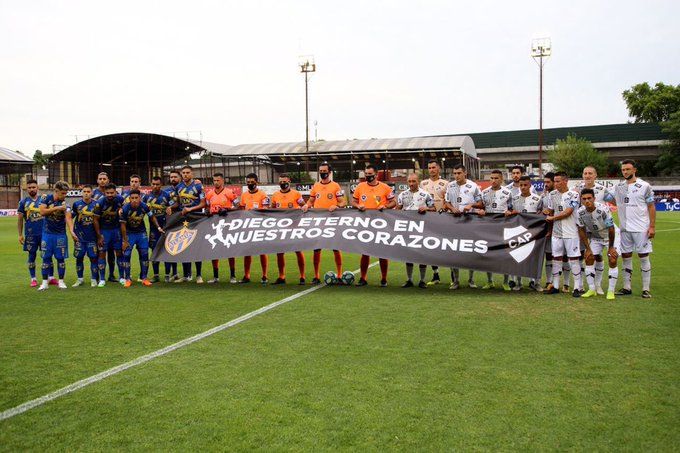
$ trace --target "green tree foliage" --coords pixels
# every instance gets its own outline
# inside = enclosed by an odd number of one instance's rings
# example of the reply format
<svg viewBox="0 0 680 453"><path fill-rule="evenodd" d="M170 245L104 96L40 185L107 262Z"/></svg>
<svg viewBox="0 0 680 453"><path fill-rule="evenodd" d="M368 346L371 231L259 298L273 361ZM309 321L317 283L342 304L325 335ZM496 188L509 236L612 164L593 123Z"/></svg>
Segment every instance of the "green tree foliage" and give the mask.
<svg viewBox="0 0 680 453"><path fill-rule="evenodd" d="M571 134L564 140L558 139L555 144L552 150L548 151L548 158L549 162L553 163L558 170L564 171L571 177L581 177L583 168L587 166L592 166L602 175L607 174L608 164L607 155L596 150L590 141Z"/></svg>
<svg viewBox="0 0 680 453"><path fill-rule="evenodd" d="M47 165L49 157L49 155L45 155L41 150L36 150L33 156L33 160L36 166L41 167Z"/></svg>
<svg viewBox="0 0 680 453"><path fill-rule="evenodd" d="M680 85L675 86L662 83L657 83L653 88L646 82L635 85L622 93L623 97L628 109L629 115L633 118L635 123L660 123L669 120L672 114L680 110Z"/></svg>
<svg viewBox="0 0 680 453"><path fill-rule="evenodd" d="M662 129L669 137L668 142L662 146L663 151L654 165L655 172L668 175L680 173L680 85L675 86L658 83L653 88L646 82L635 85L622 93L630 115L636 123L653 122L661 123Z"/></svg>

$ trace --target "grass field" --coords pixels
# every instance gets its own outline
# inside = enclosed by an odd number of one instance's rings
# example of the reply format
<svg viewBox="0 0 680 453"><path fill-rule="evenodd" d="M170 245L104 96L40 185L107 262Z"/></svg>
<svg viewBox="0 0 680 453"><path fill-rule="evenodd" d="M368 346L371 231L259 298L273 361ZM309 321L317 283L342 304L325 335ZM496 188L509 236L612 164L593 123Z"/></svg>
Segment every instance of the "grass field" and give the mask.
<svg viewBox="0 0 680 453"><path fill-rule="evenodd" d="M0 423L0 450L385 450L678 450L680 443L680 300L673 263L680 248L680 215L659 214L653 257L652 300L640 299L639 269L635 265L634 296L607 302L603 297L581 300L565 295L547 297L534 293L508 293L465 289L452 293L445 284L425 290L403 289L404 265L392 264L389 288L377 287L378 269L373 268L366 288L326 287L189 346L109 378ZM302 290L299 286L269 287L220 284L218 288L192 284L121 287L114 283L102 289L80 288L39 293L29 287L24 256L16 241L15 219L0 219L0 412L220 324ZM288 259L289 281L296 282L295 259ZM358 269L358 257L346 257L346 269ZM67 282L75 279L74 261L69 259ZM333 269L332 254L324 254L324 270ZM253 280L259 279L259 263L255 259ZM275 276L275 259L270 259L270 278ZM206 262L203 275L210 276L211 268Z"/></svg>

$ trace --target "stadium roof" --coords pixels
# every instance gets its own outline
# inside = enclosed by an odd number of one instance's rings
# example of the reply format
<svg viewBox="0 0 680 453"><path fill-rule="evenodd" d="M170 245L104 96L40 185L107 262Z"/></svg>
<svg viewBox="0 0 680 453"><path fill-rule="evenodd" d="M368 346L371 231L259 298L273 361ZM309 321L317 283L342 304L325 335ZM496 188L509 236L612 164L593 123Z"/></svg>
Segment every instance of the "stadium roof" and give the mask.
<svg viewBox="0 0 680 453"><path fill-rule="evenodd" d="M586 139L593 143L620 142L631 142L667 140L668 136L661 129L660 123L624 123L619 124L550 128L544 128L544 144L551 145L555 143L557 139L565 139L569 134L573 134L580 138ZM529 146L538 145L538 129L475 133L463 134L471 137L477 149Z"/></svg>
<svg viewBox="0 0 680 453"><path fill-rule="evenodd" d="M7 148L0 147L0 163L17 164L33 164L33 160L16 151L11 150Z"/></svg>
<svg viewBox="0 0 680 453"><path fill-rule="evenodd" d="M424 137L385 139L365 139L309 142L309 153L305 148L305 142L272 143L258 144L245 144L232 146L203 142L199 142L206 150L217 155L230 156L295 156L322 155L326 154L345 155L367 153L393 153L421 151L456 150L462 150L467 156L476 157L475 142L468 136L443 136L439 137Z"/></svg>

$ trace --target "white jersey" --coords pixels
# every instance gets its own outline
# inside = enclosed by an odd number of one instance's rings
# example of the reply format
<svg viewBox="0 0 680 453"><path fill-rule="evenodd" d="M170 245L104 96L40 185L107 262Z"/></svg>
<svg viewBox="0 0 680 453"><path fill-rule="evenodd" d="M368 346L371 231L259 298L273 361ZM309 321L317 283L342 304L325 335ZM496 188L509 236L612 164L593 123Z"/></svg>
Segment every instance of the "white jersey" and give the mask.
<svg viewBox="0 0 680 453"><path fill-rule="evenodd" d="M567 239L578 238L578 232L576 220L579 204L578 200L579 194L571 190L562 193L557 190L553 190L547 197L547 208L553 211L554 215L560 214L569 208L573 209L572 214L564 219L554 221L552 233L553 237Z"/></svg>
<svg viewBox="0 0 680 453"><path fill-rule="evenodd" d="M512 208L516 211L522 213L538 213L542 212L543 206L543 197L535 193L531 193L529 196L525 197L518 193L517 195L513 195L512 200Z"/></svg>
<svg viewBox="0 0 680 453"><path fill-rule="evenodd" d="M495 190L490 186L482 191L482 200L484 204L484 208L487 213L504 213L504 212L512 209L512 198L511 191L505 187L501 187L497 190Z"/></svg>
<svg viewBox="0 0 680 453"><path fill-rule="evenodd" d="M592 239L603 240L608 240L609 234L608 232L609 228L614 226L614 221L610 211L606 204L595 202L595 209L591 212L588 211L585 206L581 206L577 212L577 225L585 230L588 237Z"/></svg>
<svg viewBox="0 0 680 453"><path fill-rule="evenodd" d="M420 182L420 187L429 193L432 197L434 201L436 209L438 210L443 208L444 199L447 185L448 181L440 178L434 181L429 178Z"/></svg>
<svg viewBox="0 0 680 453"><path fill-rule="evenodd" d="M464 183L460 185L455 181L450 182L447 186L445 197L445 201L450 204L455 208L460 210L465 207L476 203L482 200L481 191L478 185L474 182L466 179Z"/></svg>
<svg viewBox="0 0 680 453"><path fill-rule="evenodd" d="M617 211L619 218L621 231L626 232L646 232L650 225L650 221L648 209L648 205L654 203L654 193L649 183L637 177L635 182L630 184L625 180L614 187L613 193L608 193L604 200L609 201L615 201L617 206Z"/></svg>
<svg viewBox="0 0 680 453"><path fill-rule="evenodd" d="M593 187L591 188L594 192L594 197L596 202L601 203L605 202L605 197L607 193L607 189L602 183L595 181ZM586 182L582 181L576 185L572 190L579 194L579 203L580 201L580 195L582 190L586 188L584 183Z"/></svg>
<svg viewBox="0 0 680 453"><path fill-rule="evenodd" d="M408 189L400 193L397 198L397 205L402 207L403 210L418 210L422 207L429 208L434 206L434 201L431 195L426 191L419 187L415 193Z"/></svg>
<svg viewBox="0 0 680 453"><path fill-rule="evenodd" d="M519 195L521 191L520 190L519 183L515 184L515 182L513 181L505 186L505 188L509 189L511 192L513 197ZM537 193L532 184L530 187L530 192L531 194L535 194Z"/></svg>

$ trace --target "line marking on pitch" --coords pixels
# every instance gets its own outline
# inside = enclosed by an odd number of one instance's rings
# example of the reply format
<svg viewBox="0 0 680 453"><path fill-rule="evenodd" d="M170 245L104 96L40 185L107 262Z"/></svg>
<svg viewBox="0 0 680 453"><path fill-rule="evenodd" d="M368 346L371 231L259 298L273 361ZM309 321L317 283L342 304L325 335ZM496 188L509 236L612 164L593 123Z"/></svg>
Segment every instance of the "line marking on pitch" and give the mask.
<svg viewBox="0 0 680 453"><path fill-rule="evenodd" d="M34 408L117 374L165 355L241 323L284 304L304 296L327 286L323 283L319 285L299 292L253 311L213 328L160 349L76 382L50 393L7 410L0 413L0 421L16 416ZM378 262L370 263L369 268L375 266ZM360 270L356 270L351 272L355 274Z"/></svg>
<svg viewBox="0 0 680 453"><path fill-rule="evenodd" d="M656 230L657 233L660 232L677 231L680 230L680 228L675 228L671 229L666 229Z"/></svg>

